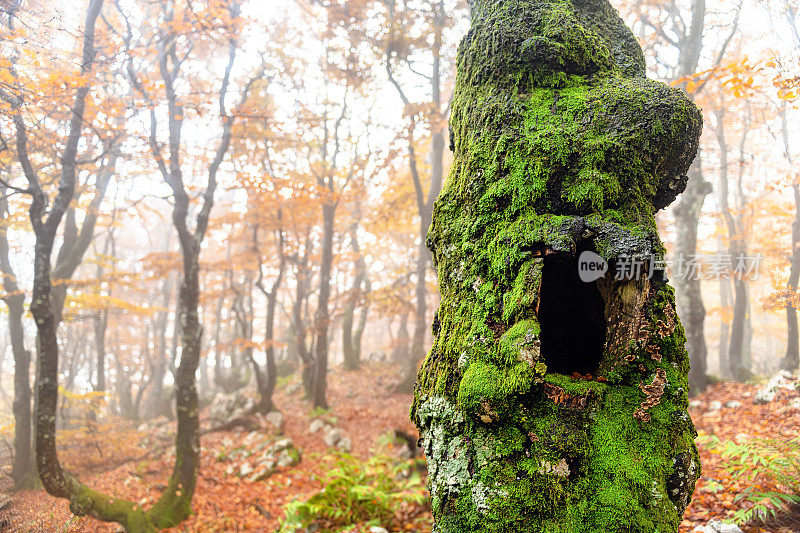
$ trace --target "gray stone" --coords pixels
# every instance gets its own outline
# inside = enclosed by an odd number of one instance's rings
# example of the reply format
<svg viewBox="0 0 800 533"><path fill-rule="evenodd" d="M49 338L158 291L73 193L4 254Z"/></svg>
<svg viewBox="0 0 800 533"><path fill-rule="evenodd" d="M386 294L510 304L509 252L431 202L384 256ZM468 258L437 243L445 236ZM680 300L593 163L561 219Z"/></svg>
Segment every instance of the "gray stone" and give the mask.
<svg viewBox="0 0 800 533"><path fill-rule="evenodd" d="M797 389L798 381L798 377L791 372L786 370L781 370L770 379L767 384L757 391L752 402L756 404L766 404L772 402L780 389L785 389L790 390Z"/></svg>
<svg viewBox="0 0 800 533"><path fill-rule="evenodd" d="M326 445L330 447L334 447L342 440L343 436L340 430L336 428L328 426L324 432L323 439Z"/></svg>
<svg viewBox="0 0 800 533"><path fill-rule="evenodd" d="M265 415L266 421L278 432L282 432L285 422L284 417L281 412L275 411L271 411Z"/></svg>
<svg viewBox="0 0 800 533"><path fill-rule="evenodd" d="M352 450L352 442L350 438L351 437L343 436L336 445L339 450L346 453L350 453Z"/></svg>
<svg viewBox="0 0 800 533"><path fill-rule="evenodd" d="M248 476L252 473L254 469L252 465L248 462L245 462L241 464L239 471L239 475L240 477L244 477Z"/></svg>
<svg viewBox="0 0 800 533"><path fill-rule="evenodd" d="M265 468L274 469L276 463L274 455L266 455L258 461L258 467Z"/></svg>
<svg viewBox="0 0 800 533"><path fill-rule="evenodd" d="M155 436L156 438L163 441L172 440L175 434L172 425L166 425L161 427L156 431Z"/></svg>
<svg viewBox="0 0 800 533"><path fill-rule="evenodd" d="M728 401L723 405L727 408L733 409L737 409L741 407L742 406L741 402L733 400Z"/></svg>
<svg viewBox="0 0 800 533"><path fill-rule="evenodd" d="M264 434L257 431L252 431L246 436L242 442L244 446L248 447L252 447L257 445L258 443L263 442L264 438Z"/></svg>
<svg viewBox="0 0 800 533"><path fill-rule="evenodd" d="M255 405L254 400L240 391L229 394L220 394L214 397L209 410L210 424L212 428L222 427L236 419L251 413Z"/></svg>
<svg viewBox="0 0 800 533"><path fill-rule="evenodd" d="M259 482L264 480L271 476L275 471L273 467L265 467L260 469L249 478L249 481L254 482Z"/></svg>
<svg viewBox="0 0 800 533"><path fill-rule="evenodd" d="M311 433L315 433L327 426L326 422L320 419L313 419L309 426L309 432Z"/></svg>
<svg viewBox="0 0 800 533"><path fill-rule="evenodd" d="M717 411L721 409L723 404L719 401L711 401L708 406L708 410L711 411Z"/></svg>
<svg viewBox="0 0 800 533"><path fill-rule="evenodd" d="M733 524L724 523L718 520L712 520L703 526L698 526L692 530L692 533L743 533L739 527Z"/></svg>
<svg viewBox="0 0 800 533"><path fill-rule="evenodd" d="M296 460L297 455L293 454L288 450L283 450L277 454L276 458L276 462L277 466L282 468L284 467L293 466L298 463L297 458Z"/></svg>
<svg viewBox="0 0 800 533"><path fill-rule="evenodd" d="M287 449L294 448L294 444L291 438L287 437L279 440L272 444L269 448L270 453L274 454Z"/></svg>
<svg viewBox="0 0 800 533"><path fill-rule="evenodd" d="M369 530L369 533L388 533L388 529L378 526L371 526Z"/></svg>

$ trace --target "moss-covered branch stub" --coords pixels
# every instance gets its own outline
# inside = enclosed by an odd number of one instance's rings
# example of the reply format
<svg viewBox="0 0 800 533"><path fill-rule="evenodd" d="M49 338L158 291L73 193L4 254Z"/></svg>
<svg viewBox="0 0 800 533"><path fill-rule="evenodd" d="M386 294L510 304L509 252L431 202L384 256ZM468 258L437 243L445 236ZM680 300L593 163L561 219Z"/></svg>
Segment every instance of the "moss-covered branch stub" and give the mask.
<svg viewBox="0 0 800 533"><path fill-rule="evenodd" d="M610 273L591 283L576 282L575 261L580 251L593 251L611 263L631 256L664 258L653 214L673 201L686 185L686 173L696 153L702 122L698 109L678 90L645 78L644 54L607 0L471 0L472 26L459 48L457 81L450 126L454 163L436 207L428 241L436 262L442 299L433 324L434 343L420 371L411 418L419 426L429 464L432 507L439 533L470 531L503 532L675 532L699 474L694 428L687 412L687 357L683 330L675 313L673 291L662 277L643 274L618 279Z"/></svg>

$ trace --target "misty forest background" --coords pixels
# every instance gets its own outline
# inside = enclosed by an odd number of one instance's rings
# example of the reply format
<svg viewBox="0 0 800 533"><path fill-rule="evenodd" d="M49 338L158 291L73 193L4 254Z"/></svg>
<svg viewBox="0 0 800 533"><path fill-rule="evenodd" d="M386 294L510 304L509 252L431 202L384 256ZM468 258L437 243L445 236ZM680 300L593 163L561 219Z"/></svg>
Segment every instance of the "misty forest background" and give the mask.
<svg viewBox="0 0 800 533"><path fill-rule="evenodd" d="M377 420L415 455L407 409L418 367L430 343L430 327L438 300L435 271L424 238L451 159L447 124L458 42L470 24L467 2L452 0L305 0L270 2L235 0L178 0L62 2L2 0L0 4L0 268L3 274L0 355L0 464L6 473L3 488L22 488L30 519L45 530L54 523L90 528L62 509L47 519L38 510L53 505L37 480L33 449L34 390L38 354L59 354L40 365L40 379L58 376L38 407L56 417L48 453L61 448L67 464L111 491L138 491L104 474L138 454L125 448L173 426L177 416L189 436L193 417L224 395L251 398L251 412L283 412L287 432L310 433L289 417L319 418L323 432L352 421L348 445L331 436L332 447L377 458L357 428ZM691 360L691 394L743 400L736 383L757 383L783 369L798 370L798 279L800 275L800 18L795 0L637 0L613 2L644 48L651 76L679 87L704 111L704 132L686 192L658 216ZM391 501L381 523L413 524L410 530L425 530L424 483L413 485L423 497ZM231 441L253 430L246 422L230 417L202 440L203 450L237 448ZM188 391L195 357L198 406L175 410L175 389ZM249 504L250 518L273 524L283 515L282 504ZM758 270L747 277L732 275L739 257L757 258ZM72 490L51 461L53 477L44 487L49 493ZM748 432L748 420L731 416L734 433ZM186 483L185 473L177 466L169 483ZM686 259L699 264L696 276L686 275ZM245 477L238 466L218 475ZM142 480L159 473L155 467L137 474ZM726 517L738 508L733 503L716 514ZM291 492L284 482L268 490Z"/></svg>

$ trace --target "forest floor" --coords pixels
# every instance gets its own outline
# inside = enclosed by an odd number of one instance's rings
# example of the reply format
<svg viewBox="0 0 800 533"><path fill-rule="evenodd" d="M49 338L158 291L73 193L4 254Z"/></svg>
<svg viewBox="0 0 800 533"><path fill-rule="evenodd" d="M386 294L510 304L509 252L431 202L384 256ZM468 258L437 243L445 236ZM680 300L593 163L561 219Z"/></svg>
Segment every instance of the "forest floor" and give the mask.
<svg viewBox="0 0 800 533"><path fill-rule="evenodd" d="M295 499L305 499L322 487L320 479L331 467L329 449L320 433L309 433L308 428L313 418L310 405L302 400L302 392L291 382L279 386L275 404L285 417L284 435L290 437L302 452L302 460L298 465L281 469L265 480L255 482L225 472L240 466L230 459L236 449L253 445L253 438L275 440L278 436L237 430L208 433L202 437L202 465L194 501L195 514L173 531L226 532L231 531L275 531L285 514L284 505ZM167 481L174 458L169 442L169 426L151 427L143 433L130 427L113 424L88 431L83 429L62 435L63 442L78 443L62 451L63 463L89 485L112 494L148 505L155 501ZM330 417L335 417L335 424L352 442L352 454L361 459L369 457L393 430L414 431L408 418L409 395L390 393L398 368L374 363L356 372L333 371L329 381ZM775 401L763 406L752 403L757 386L721 382L693 401L690 412L700 435L715 435L722 439L738 440L744 435L800 437L800 409L789 406L789 401L800 393L782 390ZM27 491L12 495L13 505L0 520L0 531L61 531L120 532L119 526L72 516L65 501L48 496L42 491ZM728 518L738 507L734 499L742 487L732 482L719 455L712 453L700 444L703 473L679 531L684 533L711 520ZM430 532L431 514L423 507L405 509L392 531Z"/></svg>

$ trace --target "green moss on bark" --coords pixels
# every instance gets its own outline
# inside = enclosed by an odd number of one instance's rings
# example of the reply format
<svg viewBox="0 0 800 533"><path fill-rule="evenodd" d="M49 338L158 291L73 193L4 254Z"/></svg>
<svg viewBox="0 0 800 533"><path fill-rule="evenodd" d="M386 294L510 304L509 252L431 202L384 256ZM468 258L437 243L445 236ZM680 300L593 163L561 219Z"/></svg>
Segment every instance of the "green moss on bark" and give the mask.
<svg viewBox="0 0 800 533"><path fill-rule="evenodd" d="M605 304L606 343L593 380L578 379L548 371L541 345L540 301L544 264L552 258L572 257L588 248L610 261L631 255L664 257L653 216L686 187L686 172L696 152L702 120L699 111L677 90L645 78L643 56L632 35L605 0L473 0L473 25L460 47L451 125L454 164L436 205L427 243L434 253L442 298L434 326L435 341L420 373L411 417L420 429L429 463L432 505L438 532L485 531L490 532L675 531L700 473L693 426L687 414L687 362L683 331L675 315L673 290L659 277L615 280L610 274L596 282Z"/></svg>

